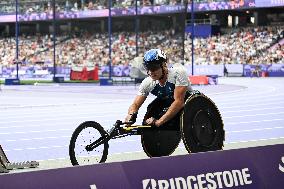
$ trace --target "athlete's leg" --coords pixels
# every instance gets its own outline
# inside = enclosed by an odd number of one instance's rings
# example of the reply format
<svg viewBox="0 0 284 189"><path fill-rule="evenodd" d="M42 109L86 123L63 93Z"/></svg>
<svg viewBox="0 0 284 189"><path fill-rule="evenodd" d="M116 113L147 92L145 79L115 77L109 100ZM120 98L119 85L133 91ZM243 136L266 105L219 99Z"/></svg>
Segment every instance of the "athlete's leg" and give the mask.
<svg viewBox="0 0 284 189"><path fill-rule="evenodd" d="M142 125L146 124L145 121L147 119L151 117L153 117L156 119L158 119L164 115L170 106L173 101L174 100L156 98L155 100L154 100L148 105L146 114L145 114ZM180 114L179 112L176 116L164 124L163 123L162 127L173 128L179 129L179 124Z"/></svg>

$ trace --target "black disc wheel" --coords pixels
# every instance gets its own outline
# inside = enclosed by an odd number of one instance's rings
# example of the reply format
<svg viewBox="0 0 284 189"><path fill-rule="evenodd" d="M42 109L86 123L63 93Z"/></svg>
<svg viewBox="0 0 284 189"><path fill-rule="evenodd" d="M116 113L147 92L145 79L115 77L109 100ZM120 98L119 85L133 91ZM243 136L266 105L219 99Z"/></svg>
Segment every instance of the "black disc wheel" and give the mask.
<svg viewBox="0 0 284 189"><path fill-rule="evenodd" d="M186 149L190 153L220 150L223 148L224 137L225 133L222 118L220 113L215 104L207 97L201 93L197 93L190 96L187 100L185 104L184 111L181 117L182 129L182 136Z"/></svg>
<svg viewBox="0 0 284 189"><path fill-rule="evenodd" d="M174 152L174 151L178 146L180 142L181 138L181 133L179 130L175 130L156 128L152 128L154 129L144 129L142 132L141 136L142 146L144 151L147 155L149 157L155 157L168 156Z"/></svg>
<svg viewBox="0 0 284 189"><path fill-rule="evenodd" d="M213 143L215 136L216 138L216 131L217 131L211 123L209 115L207 111L199 110L195 115L193 119L192 131L194 132L193 135L194 139L198 144L199 145L206 147L211 147L209 146Z"/></svg>
<svg viewBox="0 0 284 189"><path fill-rule="evenodd" d="M181 138L180 119L180 112L176 116L169 121L159 127L154 126L151 128L146 128L142 130L141 137L142 146L145 153L150 157L155 157L168 156L173 153L178 146L180 142ZM151 117L158 119L164 115L170 106L172 102L167 99L165 100L157 98L153 102L148 105L146 113L143 120L143 125L146 125L145 120Z"/></svg>
<svg viewBox="0 0 284 189"><path fill-rule="evenodd" d="M88 149L88 145L92 144L93 143L102 137L106 136L107 134L106 132L100 124L96 122L91 121L87 121L78 126L74 132L71 138L69 148L69 154L72 165L86 165L100 163L105 162L108 154L108 148L109 146L107 142L105 142L101 144L93 149L92 150Z"/></svg>

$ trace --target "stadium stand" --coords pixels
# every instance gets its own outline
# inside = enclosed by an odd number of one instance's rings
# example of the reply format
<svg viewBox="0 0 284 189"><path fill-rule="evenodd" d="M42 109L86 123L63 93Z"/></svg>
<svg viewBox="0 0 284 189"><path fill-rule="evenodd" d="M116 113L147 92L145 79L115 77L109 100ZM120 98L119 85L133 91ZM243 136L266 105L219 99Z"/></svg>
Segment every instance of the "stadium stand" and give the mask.
<svg viewBox="0 0 284 189"><path fill-rule="evenodd" d="M231 65L236 64L241 65L280 64L284 64L284 52L283 48L284 40L284 28L281 22L276 25L235 27L227 28L216 35L211 35L206 38L194 38L194 65ZM121 26L127 18L122 20L120 24L120 30L112 31L112 59L111 61L113 66L128 66L133 58L137 56L141 56L145 50L152 48L162 48L168 55L170 64L177 63L191 64L191 35L187 33L183 36L182 28L175 26L169 26L159 27L159 16L157 21L147 25L141 26L137 39L139 48L136 53L136 34L133 28L130 30ZM2 27L2 33L0 37L0 57L1 73L11 72L10 76L14 76L18 74L22 77L33 74L37 78L44 77L53 71L53 35L51 31L51 25L44 28L42 33L28 28L36 25L45 25L36 21L32 24L24 21L20 23L20 29L27 28L20 33L19 40L19 56L20 68L25 68L16 73L15 69L15 61L16 41L11 31L13 27L9 24L10 35L4 34L5 30L5 22ZM76 67L91 67L98 66L100 67L109 65L109 42L107 30L104 26L104 29L98 30L87 29L80 25L75 27L76 23L87 21L72 19L69 24L71 25L69 31L64 30L56 34L56 61L57 69L61 69L68 74L71 69L76 70ZM107 1L97 0L58 0L55 5L57 12L70 12L108 9ZM33 13L52 13L52 1L48 0L41 1L29 0L20 1L19 10L21 14L29 15ZM142 0L137 2L139 6L178 5L182 5L186 2L183 0ZM15 12L15 5L9 1L1 1L0 11L0 15L11 14ZM133 7L135 1L125 0L112 0L112 8L123 8L122 10ZM241 76L244 70L239 65L237 73L236 70L231 71L232 67L227 66L228 76L233 75ZM101 27L107 24L106 19L97 26ZM194 2L206 2L208 1L199 0ZM92 23L96 22L97 18L93 18ZM171 17L171 15L164 15L163 17ZM184 39L184 54L182 49ZM67 23L68 25L69 20L62 20ZM211 23L210 19L206 19ZM29 30L33 32L25 32Z"/></svg>
<svg viewBox="0 0 284 189"><path fill-rule="evenodd" d="M246 28L227 34L214 36L206 38L199 38L195 39L195 64L205 65L214 64L258 64L283 63L284 43L283 39L284 27L268 27ZM65 53L56 55L60 65L70 66L75 65L107 65L108 61L108 55L107 34L96 34L82 33L81 35L63 36L58 36L57 39L59 41L56 47L59 51ZM49 65L52 61L52 35L40 36L23 36L19 38L20 44L20 59L23 64L30 64L34 65L38 62L43 62ZM165 31L161 32L145 32L140 34L139 38L140 45L147 49L155 47L165 49L170 58L170 62L180 62L180 56L176 56L177 52L181 54L180 49L180 43L181 37L175 38L176 36L172 35L170 31ZM112 47L113 59L112 61L113 65L128 64L130 60L136 56L135 45L135 34L129 32L113 33L113 42ZM1 55L0 59L2 66L7 66L12 65L14 61L15 43L14 37L0 39L0 43ZM185 42L185 60L187 64L191 63L191 42L190 35L187 35Z"/></svg>

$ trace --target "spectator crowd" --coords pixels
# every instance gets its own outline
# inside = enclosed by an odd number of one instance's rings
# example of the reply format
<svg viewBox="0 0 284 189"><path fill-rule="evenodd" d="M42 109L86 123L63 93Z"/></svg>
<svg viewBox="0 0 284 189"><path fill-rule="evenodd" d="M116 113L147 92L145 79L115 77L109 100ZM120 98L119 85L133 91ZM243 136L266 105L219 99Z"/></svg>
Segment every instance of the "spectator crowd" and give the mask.
<svg viewBox="0 0 284 189"><path fill-rule="evenodd" d="M196 56L195 60L195 64L255 64L253 65L261 64L284 63L284 48L283 44L284 32L284 26L272 26L270 27L250 27L238 29L237 31L233 31L228 34L209 37L207 38L199 38L194 41L195 44L194 53ZM190 46L191 44L190 35L187 35L186 46ZM191 48L186 48L186 55L191 55ZM191 63L191 56L186 56L186 61Z"/></svg>
<svg viewBox="0 0 284 189"><path fill-rule="evenodd" d="M57 12L69 11L92 10L99 10L108 8L108 0L55 0L55 6ZM24 0L19 2L19 12L26 14L33 13L52 12L53 9L52 4L52 0L41 0L43 1L35 0ZM168 5L173 5L184 4L185 0L138 0L137 3L138 6L147 6ZM15 13L15 5L14 1L0 1L0 14ZM115 8L120 8L118 7L126 8L135 6L136 2L135 0L112 0L112 7ZM199 2L206 1L208 0L199 0Z"/></svg>
<svg viewBox="0 0 284 189"><path fill-rule="evenodd" d="M245 28L239 29L228 34L213 36L206 38L194 38L194 63L199 65L220 64L261 64L284 63L284 26L277 27L267 27ZM87 32L81 32L80 34L62 35L56 37L56 64L59 66L71 66L78 65L89 66L100 65L98 66L108 65L109 61L109 56L108 33L97 33L91 34ZM138 56L142 56L144 51L151 48L160 48L167 52L170 63L181 62L183 57L182 50L182 41L183 37L171 30L167 30L156 32L140 32L138 38ZM23 36L23 35L19 37L19 61L26 65L35 65L39 63L46 64L53 64L53 39L52 35ZM131 60L136 56L136 37L135 33L128 32L112 33L112 65L128 65ZM0 38L0 65L8 67L15 63L16 51L16 43L15 38L10 37L8 38ZM185 64L191 64L191 39L190 34L186 34L184 46L185 52Z"/></svg>

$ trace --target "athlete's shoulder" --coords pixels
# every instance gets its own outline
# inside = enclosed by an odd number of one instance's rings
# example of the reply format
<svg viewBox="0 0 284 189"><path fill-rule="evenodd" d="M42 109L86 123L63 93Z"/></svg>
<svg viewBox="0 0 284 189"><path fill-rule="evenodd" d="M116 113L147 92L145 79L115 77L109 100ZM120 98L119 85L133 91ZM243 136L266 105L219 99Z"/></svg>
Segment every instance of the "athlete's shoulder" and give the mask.
<svg viewBox="0 0 284 189"><path fill-rule="evenodd" d="M141 84L141 87L146 88L150 87L151 86L155 85L155 81L149 76L144 79L143 80Z"/></svg>
<svg viewBox="0 0 284 189"><path fill-rule="evenodd" d="M153 89L155 85L155 81L152 80L151 77L148 77L144 79L139 87L139 91L138 93L139 95L148 96L148 95Z"/></svg>
<svg viewBox="0 0 284 189"><path fill-rule="evenodd" d="M188 79L188 74L186 68L181 64L175 63L177 64L174 64L170 70L169 75L170 75L169 78L171 78L173 82L174 82L176 86L190 86L190 83Z"/></svg>
<svg viewBox="0 0 284 189"><path fill-rule="evenodd" d="M187 69L186 71L186 67L179 63L176 63L172 65L171 70L173 70L175 72L179 72L184 73L185 72L186 74Z"/></svg>
<svg viewBox="0 0 284 189"><path fill-rule="evenodd" d="M145 78L144 78L142 82L143 84L152 83L153 81L151 77L149 76Z"/></svg>
<svg viewBox="0 0 284 189"><path fill-rule="evenodd" d="M186 68L181 64L177 63L173 65L169 70L169 72L173 77L182 76L186 77L188 75L187 72Z"/></svg>

